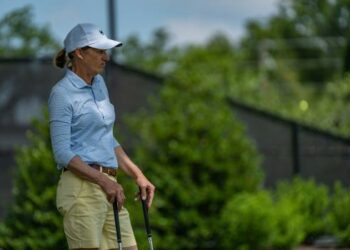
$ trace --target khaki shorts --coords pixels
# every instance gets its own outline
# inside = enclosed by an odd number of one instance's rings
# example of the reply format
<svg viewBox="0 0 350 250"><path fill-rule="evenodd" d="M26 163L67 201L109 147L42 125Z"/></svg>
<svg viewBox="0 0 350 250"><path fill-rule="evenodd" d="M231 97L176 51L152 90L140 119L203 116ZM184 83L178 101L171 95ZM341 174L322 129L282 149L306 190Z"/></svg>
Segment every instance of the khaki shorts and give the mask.
<svg viewBox="0 0 350 250"><path fill-rule="evenodd" d="M105 194L98 185L82 179L78 177L70 171L63 171L58 184L56 201L58 210L63 216L64 231L67 239L68 244L70 249L80 248L117 249L116 231L112 204L108 202ZM119 214L121 233L123 247L136 246L136 240L131 225L128 211L123 207ZM109 176L109 178L116 181L115 177Z"/></svg>

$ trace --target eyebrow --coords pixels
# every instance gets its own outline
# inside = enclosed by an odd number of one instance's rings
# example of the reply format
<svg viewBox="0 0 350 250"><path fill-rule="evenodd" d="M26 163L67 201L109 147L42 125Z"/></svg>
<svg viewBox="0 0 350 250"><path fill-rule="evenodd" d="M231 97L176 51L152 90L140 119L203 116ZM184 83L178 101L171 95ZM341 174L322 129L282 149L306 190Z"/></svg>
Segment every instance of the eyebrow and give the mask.
<svg viewBox="0 0 350 250"><path fill-rule="evenodd" d="M89 47L87 45L87 47L92 49L93 50L97 52L105 52L108 50L104 49L100 49Z"/></svg>

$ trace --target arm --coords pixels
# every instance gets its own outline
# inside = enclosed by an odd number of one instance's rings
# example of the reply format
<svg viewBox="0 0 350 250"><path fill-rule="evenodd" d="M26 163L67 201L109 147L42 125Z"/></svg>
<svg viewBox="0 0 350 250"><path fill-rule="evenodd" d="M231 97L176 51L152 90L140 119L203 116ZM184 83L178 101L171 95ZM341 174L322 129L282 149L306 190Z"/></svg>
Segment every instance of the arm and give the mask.
<svg viewBox="0 0 350 250"><path fill-rule="evenodd" d="M128 176L132 177L140 188L141 190L141 194L140 194L142 199L145 200L147 199L147 204L148 208L150 208L153 200L155 188L153 184L147 179L139 168L127 155L121 146L117 146L116 148L115 146L115 153L117 157L119 166Z"/></svg>

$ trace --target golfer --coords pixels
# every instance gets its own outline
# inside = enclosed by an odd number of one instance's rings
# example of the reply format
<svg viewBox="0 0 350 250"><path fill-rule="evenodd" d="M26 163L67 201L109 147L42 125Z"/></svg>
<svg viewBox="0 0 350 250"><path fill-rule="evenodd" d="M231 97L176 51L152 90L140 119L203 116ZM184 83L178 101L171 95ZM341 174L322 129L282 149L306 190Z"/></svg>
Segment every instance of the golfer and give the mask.
<svg viewBox="0 0 350 250"><path fill-rule="evenodd" d="M128 212L123 206L125 198L123 189L116 179L117 172L121 170L134 179L136 183L140 188L140 196L147 201L147 207L151 206L154 194L155 187L144 175L137 165L127 156L122 147L114 137L113 130L115 119L115 108L110 102L107 88L103 78L100 74L104 69L109 57L106 50L121 46L120 42L109 39L95 24L83 23L75 26L67 35L64 41L64 49L58 52L53 63L60 68L66 68L65 76L55 84L51 91L49 99L49 112L50 132L54 156L57 163L58 169L62 171L57 190L57 208L63 216L64 231L70 249L117 249L117 245L113 209L113 202L117 200L118 206L122 240L124 249L137 249L137 247Z"/></svg>

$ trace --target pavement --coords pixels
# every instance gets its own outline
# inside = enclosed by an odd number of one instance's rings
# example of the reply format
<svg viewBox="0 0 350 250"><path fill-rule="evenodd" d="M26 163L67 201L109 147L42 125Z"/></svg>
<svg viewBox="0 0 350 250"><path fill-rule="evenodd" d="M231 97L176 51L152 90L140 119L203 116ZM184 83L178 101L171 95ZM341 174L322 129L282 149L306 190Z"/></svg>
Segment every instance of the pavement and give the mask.
<svg viewBox="0 0 350 250"><path fill-rule="evenodd" d="M300 246L295 249L296 250L350 250L350 248L337 248L331 247L333 248L322 247L321 249L321 247L305 246Z"/></svg>

